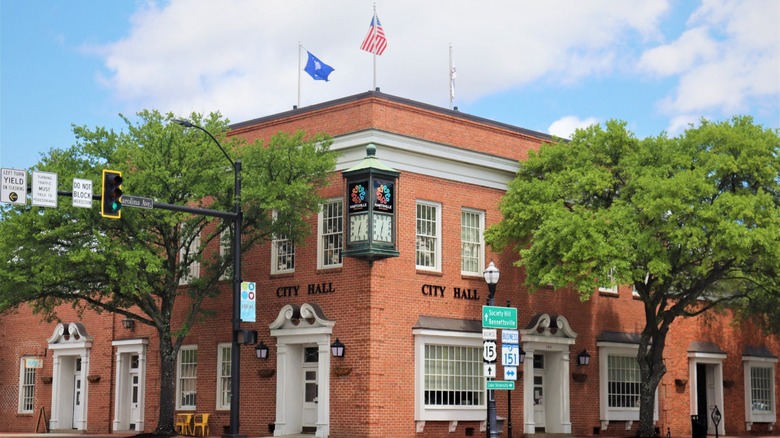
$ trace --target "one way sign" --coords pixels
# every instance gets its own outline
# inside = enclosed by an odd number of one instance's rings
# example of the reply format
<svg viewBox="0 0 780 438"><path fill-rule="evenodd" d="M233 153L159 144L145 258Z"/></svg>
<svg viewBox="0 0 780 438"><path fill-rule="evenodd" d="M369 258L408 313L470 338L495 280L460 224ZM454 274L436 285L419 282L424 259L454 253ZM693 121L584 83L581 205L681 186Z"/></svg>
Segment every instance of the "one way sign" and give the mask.
<svg viewBox="0 0 780 438"><path fill-rule="evenodd" d="M505 366L504 369L504 380L511 381L516 381L517 379L517 367L509 366Z"/></svg>

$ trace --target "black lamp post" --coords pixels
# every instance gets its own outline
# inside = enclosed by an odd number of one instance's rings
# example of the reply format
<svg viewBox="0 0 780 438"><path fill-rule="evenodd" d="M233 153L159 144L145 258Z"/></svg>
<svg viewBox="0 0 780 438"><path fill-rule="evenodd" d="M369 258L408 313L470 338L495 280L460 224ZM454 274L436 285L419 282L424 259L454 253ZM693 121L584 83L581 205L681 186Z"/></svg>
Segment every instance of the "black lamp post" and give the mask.
<svg viewBox="0 0 780 438"><path fill-rule="evenodd" d="M489 438L499 438L499 432L497 426L497 417L496 404L494 396L494 390L488 390L488 402L487 409ZM483 273L484 278L488 286L489 291L488 300L488 305L493 307L496 289L496 285L499 279L500 273L492 261L491 261Z"/></svg>
<svg viewBox="0 0 780 438"><path fill-rule="evenodd" d="M235 214L234 225L234 237L232 245L234 265L233 270L233 290L232 323L231 368L231 392L230 415L230 433L221 435L225 437L245 438L247 435L239 435L240 389L240 347L238 341L238 334L240 330L240 299L241 277L241 245L242 223L242 212L240 199L241 187L241 161L233 160L215 137L207 130L186 120L172 119L173 122L184 127L195 128L207 134L217 145L231 164L234 171L234 210Z"/></svg>

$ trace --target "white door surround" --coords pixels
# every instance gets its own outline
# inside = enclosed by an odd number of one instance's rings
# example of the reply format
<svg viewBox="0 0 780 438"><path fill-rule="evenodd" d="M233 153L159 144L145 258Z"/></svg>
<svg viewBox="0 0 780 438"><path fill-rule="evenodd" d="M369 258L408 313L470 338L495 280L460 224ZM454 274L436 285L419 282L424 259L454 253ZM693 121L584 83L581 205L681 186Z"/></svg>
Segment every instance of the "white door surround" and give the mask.
<svg viewBox="0 0 780 438"><path fill-rule="evenodd" d="M276 338L277 368L276 413L274 436L282 436L301 433L303 426L303 406L304 384L302 372L302 366L304 362L304 347L317 345L319 356L317 367L318 384L317 389L317 415L315 436L319 438L329 437L330 419L330 366L331 356L330 352L331 336L335 321L328 319L318 305L305 303L301 305L287 304L280 311L276 319L270 324L271 336Z"/></svg>
<svg viewBox="0 0 780 438"><path fill-rule="evenodd" d="M87 422L89 385L87 377L89 372L89 360L93 339L87 332L85 326L81 323L59 323L55 328L51 337L47 340L49 349L53 354L52 396L50 424L50 430L76 430L87 431ZM76 391L75 384L80 381L80 404L75 404ZM76 371L79 360L81 365L80 371Z"/></svg>
<svg viewBox="0 0 780 438"><path fill-rule="evenodd" d="M717 406L722 415L718 430L719 435L725 435L725 418L723 380L723 362L726 358L726 354L715 344L710 342L692 341L688 347L690 395L690 415L698 415L699 394L705 394L706 400L701 401L707 405L708 411L707 417L709 434L715 434L714 425L710 417L710 410L712 406ZM707 388L699 388L699 382L706 382ZM699 373L703 369L706 374L699 380Z"/></svg>
<svg viewBox="0 0 780 438"><path fill-rule="evenodd" d="M544 425L546 433L571 433L569 373L569 349L575 342L577 335L571 328L566 318L560 315L551 315L544 313L535 315L525 329L520 330L521 341L526 354L523 369L523 403L525 415L523 429L525 434L535 434L537 426L533 416L534 408L534 355L544 355L545 367L544 378Z"/></svg>
<svg viewBox="0 0 780 438"><path fill-rule="evenodd" d="M143 431L144 427L146 363L147 359L148 339L130 339L113 341L112 346L116 348L115 353L116 372L115 370L114 419L112 425L112 431ZM137 406L133 406L133 378L137 379L135 399ZM137 356L137 364L132 362L133 356Z"/></svg>

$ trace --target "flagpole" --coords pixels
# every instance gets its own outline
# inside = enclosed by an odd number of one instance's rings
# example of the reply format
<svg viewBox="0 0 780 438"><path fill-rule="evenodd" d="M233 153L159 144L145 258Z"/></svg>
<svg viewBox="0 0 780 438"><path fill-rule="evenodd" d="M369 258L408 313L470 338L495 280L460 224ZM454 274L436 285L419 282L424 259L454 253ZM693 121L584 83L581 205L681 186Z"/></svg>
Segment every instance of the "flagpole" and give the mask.
<svg viewBox="0 0 780 438"><path fill-rule="evenodd" d="M454 90L453 66L453 50L451 42L449 45L449 93L450 109L453 110Z"/></svg>
<svg viewBox="0 0 780 438"><path fill-rule="evenodd" d="M298 64L298 89L297 108L300 108L301 85L301 52L302 46L300 40L299 43Z"/></svg>
<svg viewBox="0 0 780 438"><path fill-rule="evenodd" d="M377 51L376 38L378 23L377 19L376 6L375 2L373 6L374 11L373 22L374 25L372 30L373 34L374 49L373 51L373 90L376 90L377 86L376 85L376 63Z"/></svg>

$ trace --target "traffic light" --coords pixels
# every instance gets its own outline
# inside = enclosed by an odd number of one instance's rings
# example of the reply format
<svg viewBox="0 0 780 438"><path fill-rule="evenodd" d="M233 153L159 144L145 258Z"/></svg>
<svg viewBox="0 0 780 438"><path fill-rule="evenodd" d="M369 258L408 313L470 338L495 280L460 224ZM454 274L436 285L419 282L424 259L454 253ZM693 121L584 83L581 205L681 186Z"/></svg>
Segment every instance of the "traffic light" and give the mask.
<svg viewBox="0 0 780 438"><path fill-rule="evenodd" d="M109 218L117 219L121 218L122 197L122 192L121 188L122 180L121 172L113 170L109 170L103 169L102 176L101 216Z"/></svg>

